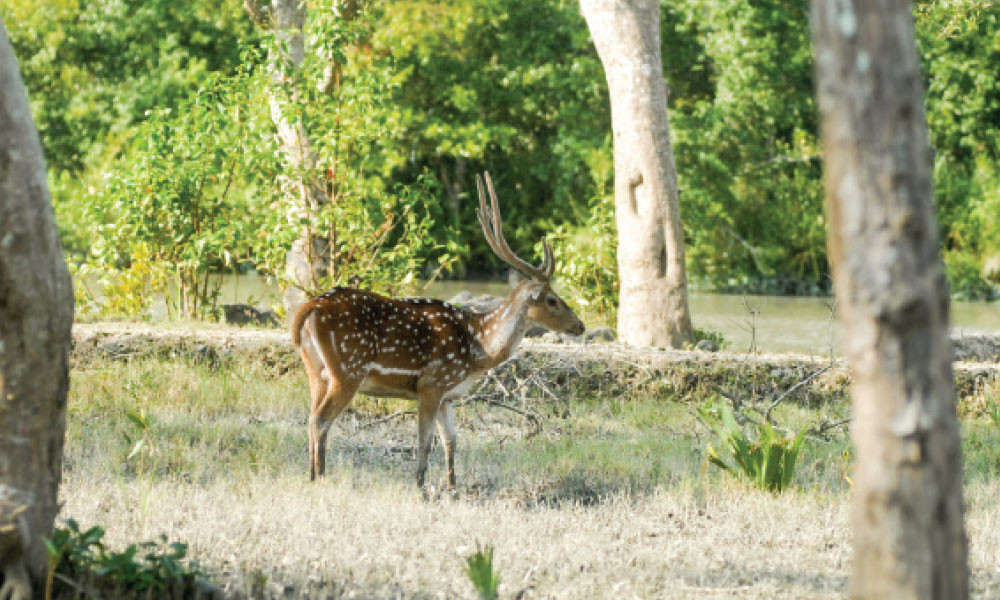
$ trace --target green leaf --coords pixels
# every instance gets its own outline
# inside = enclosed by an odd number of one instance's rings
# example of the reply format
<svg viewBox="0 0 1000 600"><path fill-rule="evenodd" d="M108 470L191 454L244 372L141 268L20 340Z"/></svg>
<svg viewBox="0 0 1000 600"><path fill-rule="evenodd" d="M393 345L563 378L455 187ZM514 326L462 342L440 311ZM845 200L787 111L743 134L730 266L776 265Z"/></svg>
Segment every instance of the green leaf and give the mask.
<svg viewBox="0 0 1000 600"><path fill-rule="evenodd" d="M144 430L148 429L149 425L148 421L144 415L140 414L133 410L127 409L125 413L127 418L138 428Z"/></svg>

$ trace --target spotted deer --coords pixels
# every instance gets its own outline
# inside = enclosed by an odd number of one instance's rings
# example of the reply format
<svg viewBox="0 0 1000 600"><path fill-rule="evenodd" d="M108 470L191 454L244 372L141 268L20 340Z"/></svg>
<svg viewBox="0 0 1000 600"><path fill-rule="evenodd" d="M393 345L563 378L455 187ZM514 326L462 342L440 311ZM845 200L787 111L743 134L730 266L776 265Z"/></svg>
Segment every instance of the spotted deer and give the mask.
<svg viewBox="0 0 1000 600"><path fill-rule="evenodd" d="M514 287L506 299L492 311L479 313L435 299L417 298L391 298L359 289L337 287L297 308L291 323L291 335L300 352L308 376L311 396L308 429L311 480L324 474L326 441L329 427L357 393L417 400L417 485L423 488L435 422L444 448L449 488L454 488L456 439L453 405L484 373L509 359L521 341L529 324L536 323L558 332L583 334L584 324L550 286L554 263L551 247L543 240L544 259L537 268L513 254L504 237L498 202L489 173L484 173L491 209L487 209L482 178L477 176L479 203L477 215L488 244L497 256L513 268L511 282Z"/></svg>

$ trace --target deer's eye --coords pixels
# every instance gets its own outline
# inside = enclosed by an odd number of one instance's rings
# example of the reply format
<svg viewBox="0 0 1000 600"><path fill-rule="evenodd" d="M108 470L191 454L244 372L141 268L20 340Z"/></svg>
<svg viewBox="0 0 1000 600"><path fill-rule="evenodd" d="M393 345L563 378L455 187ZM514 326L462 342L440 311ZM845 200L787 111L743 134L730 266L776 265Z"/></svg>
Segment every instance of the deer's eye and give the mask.
<svg viewBox="0 0 1000 600"><path fill-rule="evenodd" d="M546 298L546 303L548 307L552 308L556 308L558 304L557 300L553 297L550 296Z"/></svg>

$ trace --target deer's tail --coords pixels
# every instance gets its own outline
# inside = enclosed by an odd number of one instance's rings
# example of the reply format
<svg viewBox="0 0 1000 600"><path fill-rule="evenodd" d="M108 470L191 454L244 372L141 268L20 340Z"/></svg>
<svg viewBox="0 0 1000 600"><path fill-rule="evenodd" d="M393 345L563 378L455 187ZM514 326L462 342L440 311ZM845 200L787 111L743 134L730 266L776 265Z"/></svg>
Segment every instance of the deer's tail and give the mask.
<svg viewBox="0 0 1000 600"><path fill-rule="evenodd" d="M301 332L305 321L309 316L318 306L317 300L311 300L304 303L297 308L293 316L290 327L292 340L296 348L301 347Z"/></svg>

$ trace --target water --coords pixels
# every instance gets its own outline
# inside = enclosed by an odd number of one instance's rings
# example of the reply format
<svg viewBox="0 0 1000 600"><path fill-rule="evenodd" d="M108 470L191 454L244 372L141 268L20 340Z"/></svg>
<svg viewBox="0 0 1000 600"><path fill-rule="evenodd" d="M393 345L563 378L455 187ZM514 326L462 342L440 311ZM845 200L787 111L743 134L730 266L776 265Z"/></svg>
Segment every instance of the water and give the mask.
<svg viewBox="0 0 1000 600"><path fill-rule="evenodd" d="M690 305L694 327L720 332L728 342L727 349L735 351L755 351L773 353L796 353L817 356L828 356L831 352L837 353L837 331L833 298L766 296L749 296L703 293L691 293ZM952 302L952 322L954 331L965 333L1000 331L1000 303L978 302ZM279 302L276 288L260 276L226 276L221 292L220 303L246 302L267 305ZM446 300L465 290L478 294L506 295L510 288L505 282L489 281L440 281L432 284L423 294Z"/></svg>
<svg viewBox="0 0 1000 600"><path fill-rule="evenodd" d="M720 332L728 343L727 349L735 351L789 353L827 356L836 352L836 318L833 311L834 303L832 298L769 296L749 296L703 293L691 293L689 301L693 324L697 328Z"/></svg>

